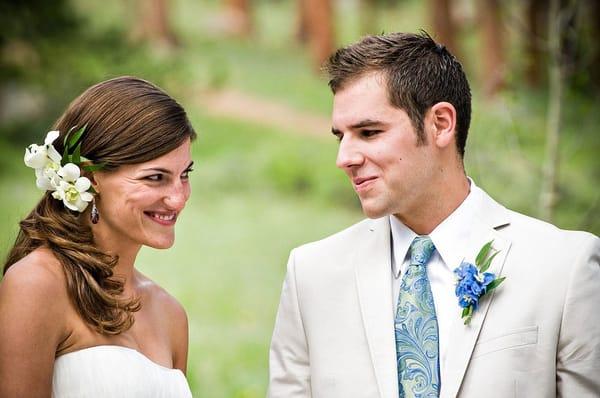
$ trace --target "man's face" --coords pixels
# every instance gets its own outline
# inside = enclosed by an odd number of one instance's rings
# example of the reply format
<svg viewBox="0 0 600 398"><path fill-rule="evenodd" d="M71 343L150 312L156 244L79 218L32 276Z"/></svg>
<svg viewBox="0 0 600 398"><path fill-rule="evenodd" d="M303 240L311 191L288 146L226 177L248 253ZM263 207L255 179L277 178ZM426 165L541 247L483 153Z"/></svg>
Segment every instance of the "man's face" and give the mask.
<svg viewBox="0 0 600 398"><path fill-rule="evenodd" d="M437 158L434 147L429 142L418 146L416 133L406 112L391 105L388 99L384 78L379 73L370 73L350 82L335 94L333 103L332 130L340 141L336 164L348 175L359 198L364 212L369 218L376 218L395 213L402 221L408 215L418 217L422 202L428 199L436 166Z"/></svg>

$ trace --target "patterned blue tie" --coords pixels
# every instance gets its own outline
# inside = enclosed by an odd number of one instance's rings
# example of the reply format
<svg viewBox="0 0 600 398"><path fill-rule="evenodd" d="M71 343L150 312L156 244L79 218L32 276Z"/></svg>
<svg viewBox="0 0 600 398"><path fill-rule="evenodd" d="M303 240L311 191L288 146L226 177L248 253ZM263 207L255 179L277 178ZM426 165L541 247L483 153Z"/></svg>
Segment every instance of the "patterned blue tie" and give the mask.
<svg viewBox="0 0 600 398"><path fill-rule="evenodd" d="M395 321L395 332L400 398L435 398L439 397L440 388L438 326L431 287L427 275L426 264L430 258L435 248L429 236L419 236L414 239L409 249L411 256L410 264L402 279Z"/></svg>

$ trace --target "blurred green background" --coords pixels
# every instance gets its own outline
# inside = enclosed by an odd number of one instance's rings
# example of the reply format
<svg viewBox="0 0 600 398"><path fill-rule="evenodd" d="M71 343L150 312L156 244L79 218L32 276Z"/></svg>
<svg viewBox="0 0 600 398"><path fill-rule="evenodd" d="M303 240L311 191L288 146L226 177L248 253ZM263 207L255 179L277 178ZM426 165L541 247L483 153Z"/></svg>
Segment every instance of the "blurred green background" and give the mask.
<svg viewBox="0 0 600 398"><path fill-rule="evenodd" d="M139 268L176 296L187 309L190 322L189 382L196 397L263 397L266 391L270 337L288 253L296 245L323 237L362 219L359 204L343 173L335 168L337 142L329 132L330 92L317 67L325 51L357 40L361 34L426 29L456 51L472 82L474 115L466 153L467 171L481 187L509 208L539 217L548 125L548 104L554 92L548 78L548 65L552 64L544 22L535 30L531 17L547 21L547 12L535 8L538 1L497 2L460 0L444 1L337 0L326 10L313 0L303 0L308 10L292 0L219 1L215 0L58 0L51 2L30 0L0 4L0 212L4 225L0 233L0 255L5 256L16 235L17 223L39 199L32 172L21 162L25 145L40 141L71 100L91 84L120 75L135 75L155 82L185 106L199 137L192 150L196 168L192 176L193 195L177 226L177 244L168 251L143 249L138 261ZM555 204L552 208L552 222L563 228L588 230L600 235L599 202L598 75L597 21L594 1L562 2L561 66L563 71ZM450 4L440 23L439 6Z"/></svg>

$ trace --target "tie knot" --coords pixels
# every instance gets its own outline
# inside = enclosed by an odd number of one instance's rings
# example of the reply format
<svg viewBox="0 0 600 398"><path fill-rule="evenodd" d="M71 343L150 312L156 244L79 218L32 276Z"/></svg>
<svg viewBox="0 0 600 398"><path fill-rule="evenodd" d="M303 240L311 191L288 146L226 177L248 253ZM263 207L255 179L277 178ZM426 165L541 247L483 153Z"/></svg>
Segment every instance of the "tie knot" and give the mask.
<svg viewBox="0 0 600 398"><path fill-rule="evenodd" d="M417 236L413 241L409 249L411 257L410 265L425 265L429 260L432 254L435 249L435 247L429 236Z"/></svg>

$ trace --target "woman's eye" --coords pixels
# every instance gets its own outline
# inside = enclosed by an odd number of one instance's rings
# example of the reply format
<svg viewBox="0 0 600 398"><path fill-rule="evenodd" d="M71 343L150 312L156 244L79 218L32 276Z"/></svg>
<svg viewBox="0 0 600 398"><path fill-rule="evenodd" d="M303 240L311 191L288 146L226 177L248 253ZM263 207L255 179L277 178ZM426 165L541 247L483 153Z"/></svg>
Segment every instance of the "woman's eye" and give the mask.
<svg viewBox="0 0 600 398"><path fill-rule="evenodd" d="M163 179L163 175L161 174L154 174L156 175L152 175L145 177L145 179L156 182L161 181Z"/></svg>
<svg viewBox="0 0 600 398"><path fill-rule="evenodd" d="M193 170L194 169L190 169L186 170L181 174L181 178L185 180L189 179L189 172L190 174Z"/></svg>

